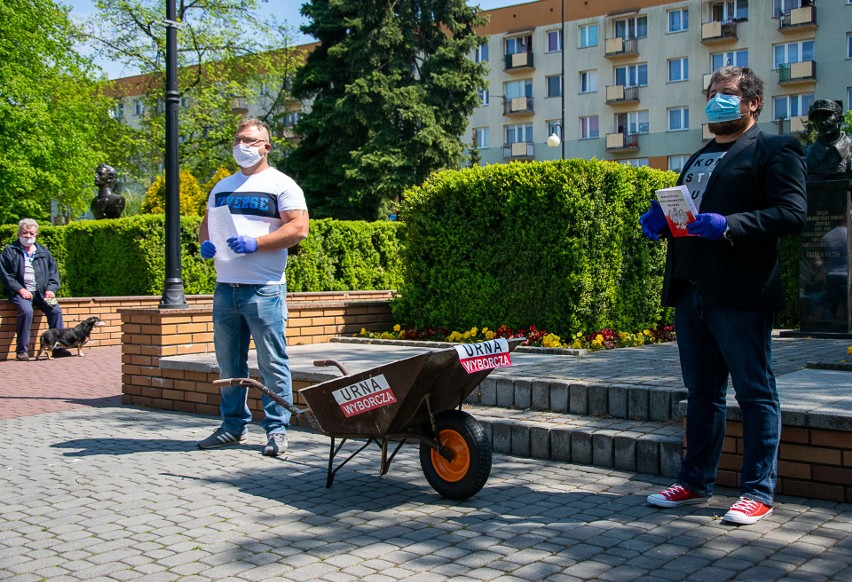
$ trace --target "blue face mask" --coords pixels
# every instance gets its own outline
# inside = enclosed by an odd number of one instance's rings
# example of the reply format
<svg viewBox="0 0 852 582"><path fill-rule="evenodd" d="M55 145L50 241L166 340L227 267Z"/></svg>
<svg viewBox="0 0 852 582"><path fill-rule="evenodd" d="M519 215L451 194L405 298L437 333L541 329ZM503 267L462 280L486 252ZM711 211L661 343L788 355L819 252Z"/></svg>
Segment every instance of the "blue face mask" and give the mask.
<svg viewBox="0 0 852 582"><path fill-rule="evenodd" d="M731 121L736 120L741 118L740 105L740 97L735 95L717 94L708 101L705 107L705 112L709 122L713 123Z"/></svg>

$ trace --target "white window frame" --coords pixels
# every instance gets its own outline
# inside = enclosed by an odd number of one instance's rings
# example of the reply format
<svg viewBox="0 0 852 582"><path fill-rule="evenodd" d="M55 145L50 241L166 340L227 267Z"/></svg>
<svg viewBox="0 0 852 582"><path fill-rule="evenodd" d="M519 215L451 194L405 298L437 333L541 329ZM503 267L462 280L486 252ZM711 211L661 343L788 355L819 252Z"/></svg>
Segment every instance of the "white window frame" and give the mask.
<svg viewBox="0 0 852 582"><path fill-rule="evenodd" d="M672 107L667 109L667 131L685 131L689 129L689 108L686 106L681 106L677 107ZM673 115L676 115L677 119L677 123L673 125Z"/></svg>
<svg viewBox="0 0 852 582"><path fill-rule="evenodd" d="M533 80L529 78L504 82L504 95L506 99L509 99L521 97L533 97Z"/></svg>
<svg viewBox="0 0 852 582"><path fill-rule="evenodd" d="M773 70L777 70L782 65L794 63L814 60L815 43L814 39L806 39L806 40L775 44L772 48L773 64ZM777 48L784 48L783 60L778 59ZM809 45L811 58L804 58L806 45ZM791 55L791 49L795 46L795 55Z"/></svg>
<svg viewBox="0 0 852 582"><path fill-rule="evenodd" d="M618 66L613 69L615 84L619 84L618 79L620 69L624 71L625 82L623 84L624 88L633 87L643 87L648 85L648 74L647 63L639 63L635 64ZM644 83L641 82L640 78L642 70L644 70Z"/></svg>
<svg viewBox="0 0 852 582"><path fill-rule="evenodd" d="M680 174L684 166L690 157L690 154L681 154L677 155L668 155L668 170L676 172Z"/></svg>
<svg viewBox="0 0 852 582"><path fill-rule="evenodd" d="M710 6L710 15L712 21L720 21L724 22L737 21L747 21L749 9L748 0L725 0L721 1L712 2ZM740 16L737 14L743 14Z"/></svg>
<svg viewBox="0 0 852 582"><path fill-rule="evenodd" d="M641 15L628 18L619 19L613 21L613 36L622 38L625 40L629 40L641 38L646 38L648 33L648 20L646 15ZM619 34L618 28L623 27L623 34Z"/></svg>
<svg viewBox="0 0 852 582"><path fill-rule="evenodd" d="M599 83L599 78L597 69L591 69L593 70L580 71L580 93L594 93L598 91Z"/></svg>
<svg viewBox="0 0 852 582"><path fill-rule="evenodd" d="M135 99L134 105L135 109L135 115L138 116L142 116L144 113L144 101L140 98L136 99Z"/></svg>
<svg viewBox="0 0 852 582"><path fill-rule="evenodd" d="M618 120L620 116L624 117L626 122L621 133L625 135L644 135L650 133L649 113L648 110L641 110L616 114L614 115L616 132L619 132L619 125Z"/></svg>
<svg viewBox="0 0 852 582"><path fill-rule="evenodd" d="M522 124L518 124L506 125L504 133L507 144L516 143L529 143L533 142L533 127L532 123L526 123Z"/></svg>
<svg viewBox="0 0 852 582"><path fill-rule="evenodd" d="M579 118L580 122L580 139L599 139L600 135L600 121L598 115L592 115L590 116L582 116ZM593 131L592 124L593 119L594 121L595 128Z"/></svg>
<svg viewBox="0 0 852 582"><path fill-rule="evenodd" d="M667 60L667 78L668 82L680 82L689 80L688 63L688 57L680 57ZM679 63L678 70L679 78L672 78L672 67L675 63Z"/></svg>
<svg viewBox="0 0 852 582"><path fill-rule="evenodd" d="M848 32L846 36L847 42L847 59L852 59L852 32ZM852 105L852 104L846 104L848 105Z"/></svg>
<svg viewBox="0 0 852 582"><path fill-rule="evenodd" d="M480 150L489 149L490 145L490 127L480 127L473 129L477 149Z"/></svg>
<svg viewBox="0 0 852 582"><path fill-rule="evenodd" d="M635 158L631 159L618 160L619 162L625 165L630 166L636 168L649 166L649 158Z"/></svg>
<svg viewBox="0 0 852 582"><path fill-rule="evenodd" d="M546 136L548 137L555 133L560 139L564 141L564 137L562 127L561 120L546 120Z"/></svg>
<svg viewBox="0 0 852 582"><path fill-rule="evenodd" d="M545 52L548 53L562 52L563 47L564 45L562 37L562 33L561 29L555 29L553 30L548 30L545 35ZM551 48L551 36L555 34L556 36L556 40L557 48Z"/></svg>
<svg viewBox="0 0 852 582"><path fill-rule="evenodd" d="M504 39L505 53L506 55L532 52L531 43L532 43L532 39L531 35L524 35L520 36L510 37Z"/></svg>
<svg viewBox="0 0 852 582"><path fill-rule="evenodd" d="M489 46L487 42L481 44L475 49L474 60L477 63L485 63L489 62Z"/></svg>
<svg viewBox="0 0 852 582"><path fill-rule="evenodd" d="M490 102L490 97L489 90L487 87L479 90L478 95L480 102L480 107L488 106Z"/></svg>
<svg viewBox="0 0 852 582"><path fill-rule="evenodd" d="M597 46L599 41L600 26L596 23L592 23L579 26L578 41L578 48L587 48ZM592 29L594 32L594 36L593 43L590 38Z"/></svg>
<svg viewBox="0 0 852 582"><path fill-rule="evenodd" d="M712 53L710 56L710 68L712 72L728 64L729 61L732 66L747 67L748 65L748 49L739 49L732 51L726 51L718 53ZM721 58L722 64L718 66L714 66L714 62L717 58ZM744 63L739 62L742 58L746 59Z"/></svg>
<svg viewBox="0 0 852 582"><path fill-rule="evenodd" d="M666 21L667 33L673 33L684 32L688 30L688 8L680 8L667 11ZM673 27L672 18L675 14L679 15L677 28Z"/></svg>
<svg viewBox="0 0 852 582"><path fill-rule="evenodd" d="M562 94L562 87L563 85L561 75L550 75L545 77L545 83L546 97L560 97ZM552 87L551 82L554 78L558 81L556 86L557 92L553 94L551 91Z"/></svg>
<svg viewBox="0 0 852 582"><path fill-rule="evenodd" d="M802 7L802 0L773 0L773 11L772 18L778 18L791 12L791 11Z"/></svg>
<svg viewBox="0 0 852 582"><path fill-rule="evenodd" d="M786 120L798 116L807 115L810 104L814 101L814 93L801 93L803 94L784 95L780 95L772 97L773 115L773 120ZM778 114L778 101L782 99L785 103L784 107L786 110L783 116ZM794 109L798 110L796 114L791 113Z"/></svg>

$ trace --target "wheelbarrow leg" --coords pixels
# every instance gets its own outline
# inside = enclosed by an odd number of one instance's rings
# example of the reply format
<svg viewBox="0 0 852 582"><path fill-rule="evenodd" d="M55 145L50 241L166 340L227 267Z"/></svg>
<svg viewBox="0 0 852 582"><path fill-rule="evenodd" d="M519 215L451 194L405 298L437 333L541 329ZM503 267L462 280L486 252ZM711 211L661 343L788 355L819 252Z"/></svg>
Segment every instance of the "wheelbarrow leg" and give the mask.
<svg viewBox="0 0 852 582"><path fill-rule="evenodd" d="M407 442L407 438L403 438L394 449L392 453L388 457L388 444L389 440L388 438L384 438L381 445L382 453L380 471L380 475L385 475L388 471L392 461L403 445Z"/></svg>
<svg viewBox="0 0 852 582"><path fill-rule="evenodd" d="M343 466L372 443L376 442L374 438L370 438L358 449L354 452L335 468L333 464L334 459L347 440L346 437L342 439L339 445L335 448L335 438L330 436L330 444L327 474L326 488L330 488L332 486L335 475Z"/></svg>

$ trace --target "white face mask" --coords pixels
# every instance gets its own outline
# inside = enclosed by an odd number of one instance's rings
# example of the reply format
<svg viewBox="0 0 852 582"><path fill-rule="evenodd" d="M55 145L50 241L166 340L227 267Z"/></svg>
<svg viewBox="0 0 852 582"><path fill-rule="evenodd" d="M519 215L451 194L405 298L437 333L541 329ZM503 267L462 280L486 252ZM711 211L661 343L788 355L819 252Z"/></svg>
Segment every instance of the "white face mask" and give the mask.
<svg viewBox="0 0 852 582"><path fill-rule="evenodd" d="M234 146L233 151L233 156L236 163L243 168L249 168L259 163L262 158L260 151L263 146L249 146L241 143Z"/></svg>
<svg viewBox="0 0 852 582"><path fill-rule="evenodd" d="M24 247L28 247L32 246L35 242L35 237L31 237L21 236L19 239L20 244L24 246Z"/></svg>

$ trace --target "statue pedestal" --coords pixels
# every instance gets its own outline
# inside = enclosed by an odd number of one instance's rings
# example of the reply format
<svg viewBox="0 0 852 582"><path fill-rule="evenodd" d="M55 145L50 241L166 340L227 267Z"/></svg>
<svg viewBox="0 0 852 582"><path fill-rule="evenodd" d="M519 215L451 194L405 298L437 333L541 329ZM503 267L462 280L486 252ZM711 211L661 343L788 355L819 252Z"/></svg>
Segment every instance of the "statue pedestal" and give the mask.
<svg viewBox="0 0 852 582"><path fill-rule="evenodd" d="M849 260L852 241L848 227L852 210L852 180L825 180L807 182L808 207L806 224L800 235L799 272L799 304L800 330L795 335L841 338L852 338L852 299L849 282Z"/></svg>

